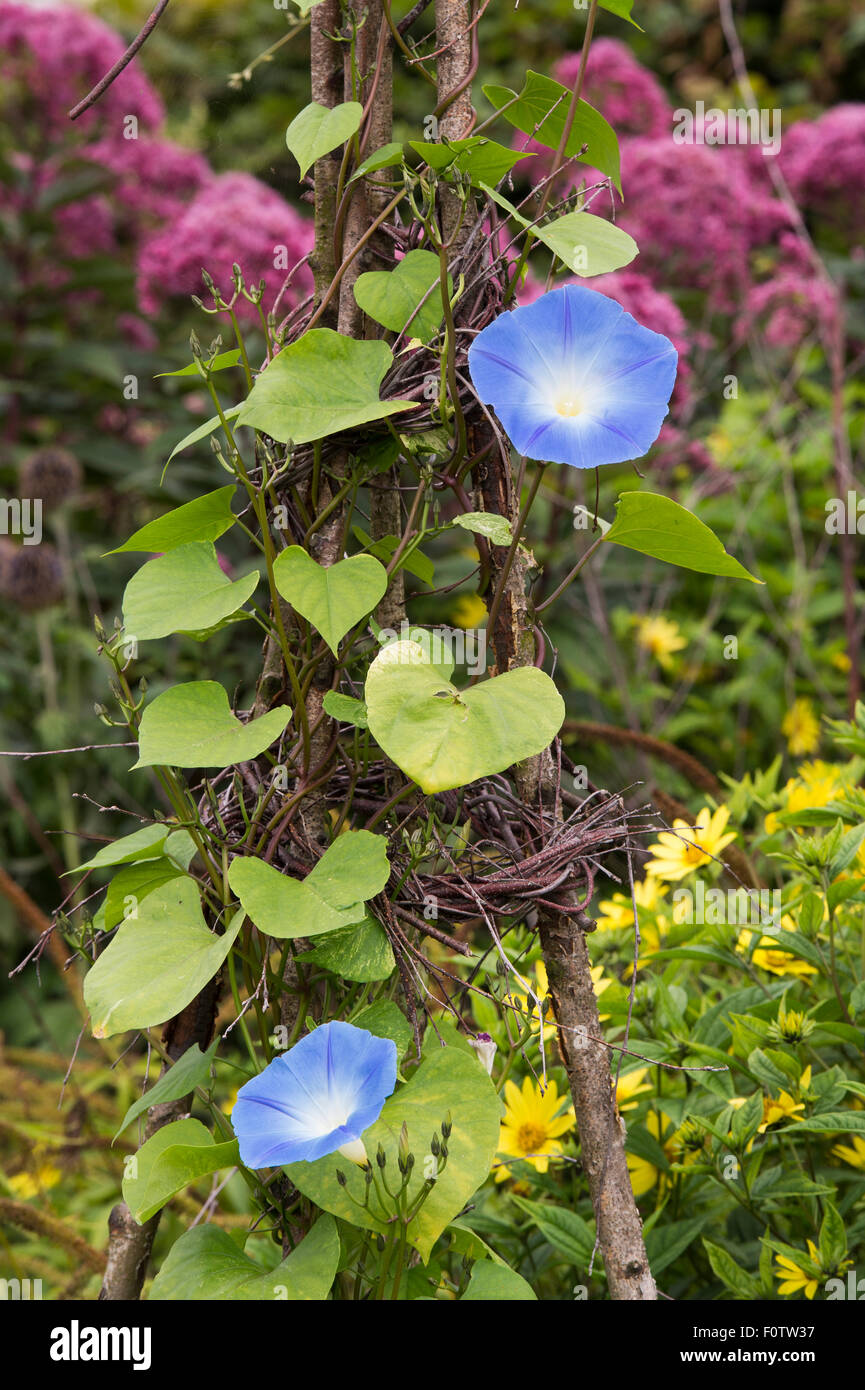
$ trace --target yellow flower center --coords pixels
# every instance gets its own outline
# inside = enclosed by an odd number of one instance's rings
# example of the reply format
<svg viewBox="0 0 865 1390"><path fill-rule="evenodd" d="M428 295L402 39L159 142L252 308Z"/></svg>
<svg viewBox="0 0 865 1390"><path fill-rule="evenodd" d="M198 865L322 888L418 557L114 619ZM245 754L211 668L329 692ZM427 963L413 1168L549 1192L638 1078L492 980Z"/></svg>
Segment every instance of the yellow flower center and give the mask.
<svg viewBox="0 0 865 1390"><path fill-rule="evenodd" d="M580 401L570 398L560 398L555 404L556 412L562 416L567 417L573 417L582 412L583 407Z"/></svg>
<svg viewBox="0 0 865 1390"><path fill-rule="evenodd" d="M525 1123L519 1127L517 1135L517 1143L524 1154L532 1154L541 1150L546 1142L547 1136L545 1128L531 1123Z"/></svg>

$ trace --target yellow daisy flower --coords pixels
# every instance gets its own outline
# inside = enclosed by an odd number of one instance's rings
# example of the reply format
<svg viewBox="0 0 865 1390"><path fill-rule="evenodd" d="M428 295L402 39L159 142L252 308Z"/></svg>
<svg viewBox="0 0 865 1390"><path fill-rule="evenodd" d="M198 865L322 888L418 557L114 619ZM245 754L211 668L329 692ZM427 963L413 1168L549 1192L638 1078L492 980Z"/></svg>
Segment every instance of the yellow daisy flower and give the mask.
<svg viewBox="0 0 865 1390"><path fill-rule="evenodd" d="M860 1135L852 1135L850 1144L836 1144L831 1151L832 1155L855 1167L865 1171L865 1139Z"/></svg>
<svg viewBox="0 0 865 1390"><path fill-rule="evenodd" d="M819 1279L805 1271L789 1257L780 1254L776 1256L775 1276L780 1282L779 1291L781 1295L793 1294L803 1290L809 1300L813 1299L819 1284ZM808 1252L812 1261L819 1266L820 1262L819 1252L813 1242L808 1239Z"/></svg>
<svg viewBox="0 0 865 1390"><path fill-rule="evenodd" d="M620 1077L616 1087L616 1101L617 1109L621 1112L635 1109L639 1102L634 1098L642 1093L651 1092L653 1087L649 1084L644 1084L644 1079L650 1069L644 1067L632 1071Z"/></svg>
<svg viewBox="0 0 865 1390"><path fill-rule="evenodd" d="M599 903L598 931L633 928L633 908L630 895L617 891L612 899L604 900ZM659 882L657 878L646 878L634 882L634 895L642 928L642 916L641 909L647 912L655 912L662 904L662 900L668 891L667 886Z"/></svg>
<svg viewBox="0 0 865 1390"><path fill-rule="evenodd" d="M599 998L602 994L614 981L604 977L602 964L594 967L590 967L590 973L596 998ZM609 1019L610 1014L599 1013L599 1021L603 1022Z"/></svg>
<svg viewBox="0 0 865 1390"><path fill-rule="evenodd" d="M24 1171L11 1176L8 1180L9 1187L15 1196L21 1200L27 1200L39 1196L46 1191L56 1186L62 1179L62 1171L50 1163L42 1163L37 1166L34 1171Z"/></svg>
<svg viewBox="0 0 865 1390"><path fill-rule="evenodd" d="M487 608L482 598L477 594L461 595L454 601L451 614L454 625L465 630L479 628L485 621L487 617Z"/></svg>
<svg viewBox="0 0 865 1390"><path fill-rule="evenodd" d="M797 1103L787 1091L782 1091L778 1097L765 1097L763 1103L763 1122L758 1128L758 1133L763 1133L770 1127L783 1120L792 1119L798 1120L804 1118L795 1112L805 1110L804 1103Z"/></svg>
<svg viewBox="0 0 865 1390"><path fill-rule="evenodd" d="M511 1079L505 1082L506 1111L500 1127L499 1152L513 1159L525 1159L540 1173L547 1173L550 1156L560 1155L564 1150L558 1138L575 1127L574 1109L569 1105L561 1114L556 1114L562 1104L555 1081L551 1079L545 1092L528 1077L523 1080L521 1090ZM511 1176L511 1170L504 1164L497 1167L495 1180L500 1183Z"/></svg>
<svg viewBox="0 0 865 1390"><path fill-rule="evenodd" d="M831 764L819 759L801 763L798 769L798 777L808 788L812 789L825 783L830 784L835 792L840 792L845 786L845 772L836 764Z"/></svg>
<svg viewBox="0 0 865 1390"><path fill-rule="evenodd" d="M516 1026L522 1031L530 1020L532 1033L538 1035L540 1028L540 1019L537 1005L529 994L511 990L505 998L506 1003L510 1002L516 1011ZM535 963L533 987L535 994L540 1001L542 1006L549 997L549 987L545 963L541 960ZM544 1021L544 1041L556 1036L557 1029L554 1021L548 1022ZM546 1011L543 1018L552 1017Z"/></svg>
<svg viewBox="0 0 865 1390"><path fill-rule="evenodd" d="M818 974L817 968L797 957L787 950L779 949L773 938L768 936L762 936L751 957L752 963L758 967L779 976L789 975L799 978ZM739 933L736 949L739 954L747 954L750 943L750 938L754 933L751 929L746 927ZM782 917L782 924L786 930L794 929L791 919Z"/></svg>
<svg viewBox="0 0 865 1390"><path fill-rule="evenodd" d="M712 815L706 806L699 812L693 829L686 821L674 819L673 832L661 832L658 841L648 847L654 858L648 862L646 869L648 875L672 881L684 878L693 870L711 861L735 836L735 832L723 833L729 818L729 808L721 805Z"/></svg>
<svg viewBox="0 0 865 1390"><path fill-rule="evenodd" d="M815 713L813 703L807 698L801 697L796 699L784 717L781 728L787 740L789 752L795 757L806 756L816 750L819 745L820 737L819 722Z"/></svg>
<svg viewBox="0 0 865 1390"><path fill-rule="evenodd" d="M778 811L770 812L765 821L766 834L774 834L780 824L778 817L780 812L793 813L823 807L843 794L844 786L840 768L815 759L815 761L800 765L798 777L788 780L781 794L782 801Z"/></svg>
<svg viewBox="0 0 865 1390"><path fill-rule="evenodd" d="M651 1190L660 1178L662 1190L667 1181L667 1176L648 1160L630 1152L625 1155L635 1198L639 1199ZM656 1110L649 1110L645 1120L645 1126L648 1131L661 1145L669 1162L676 1162L675 1129L667 1115Z"/></svg>
<svg viewBox="0 0 865 1390"><path fill-rule="evenodd" d="M637 644L652 655L663 667L671 664L672 655L687 645L676 623L662 616L646 616L640 620L637 626L636 637Z"/></svg>

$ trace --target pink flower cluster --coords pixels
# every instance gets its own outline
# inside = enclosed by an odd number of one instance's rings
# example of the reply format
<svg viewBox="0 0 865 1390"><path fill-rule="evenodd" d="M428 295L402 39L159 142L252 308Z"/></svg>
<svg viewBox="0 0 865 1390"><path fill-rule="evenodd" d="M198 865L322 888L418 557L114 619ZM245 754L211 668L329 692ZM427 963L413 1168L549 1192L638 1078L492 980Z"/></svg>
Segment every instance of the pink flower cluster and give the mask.
<svg viewBox="0 0 865 1390"><path fill-rule="evenodd" d="M606 38L593 42L587 65L583 95L609 119L620 139L624 201L616 195L590 198L591 211L614 218L639 244L639 280L656 291L700 292L710 315L730 317L737 340L759 326L768 345L790 350L809 333L834 326L838 301L826 279L817 275L802 248L790 214L770 178L770 157L749 146L678 142L673 139L673 109L657 79L638 62L625 44ZM861 256L865 213L865 105L844 104L813 121L799 121L783 132L778 162L797 201L820 234L834 234L836 243ZM574 87L581 55L568 53L556 64L555 77L566 86ZM537 152L532 175L548 173L552 158L549 151L518 136L518 145ZM569 186L584 176L590 188L604 180L593 170L571 165L566 178ZM648 304L638 307L624 305L644 322L675 339L675 334L651 319ZM596 287L620 297L599 280ZM623 282L630 270L615 277Z"/></svg>
<svg viewBox="0 0 865 1390"><path fill-rule="evenodd" d="M246 173L230 173L211 179L179 215L144 245L138 261L139 300L145 312L154 313L169 296L197 294L210 304L200 271L205 268L226 300L232 294L232 264L239 263L248 287L264 279L266 287L262 306L269 311L289 271L311 251L314 237L311 223L287 204L276 192ZM306 264L295 274L286 308L302 299L312 288L312 276ZM255 311L245 301L238 301L238 309L250 316Z"/></svg>
<svg viewBox="0 0 865 1390"><path fill-rule="evenodd" d="M806 336L830 325L837 312L838 300L832 288L814 276L805 276L800 269L780 268L769 280L755 286L750 295L747 314L743 318L740 329L762 320L764 337L768 345L785 348L796 348Z"/></svg>
<svg viewBox="0 0 865 1390"><path fill-rule="evenodd" d="M865 104L846 103L833 108L813 121L797 121L784 132L779 158L781 169L799 206L819 224L819 230L829 230L849 250L865 244Z"/></svg>
<svg viewBox="0 0 865 1390"><path fill-rule="evenodd" d="M140 138L134 141L100 140L83 151L87 159L114 176L112 190L116 198L124 230L138 238L148 229L179 215L187 203L213 176L207 161L200 155L167 140L155 138Z"/></svg>
<svg viewBox="0 0 865 1390"><path fill-rule="evenodd" d="M819 274L810 255L798 234L786 231L779 239L780 257L770 277L752 288L745 311L736 322L736 335L740 340L758 327L768 345L786 350L795 350L807 336L830 333L837 329L841 307L839 294L827 276Z"/></svg>
<svg viewBox="0 0 865 1390"><path fill-rule="evenodd" d="M97 105L70 124L68 112L104 75L125 51L125 43L101 20L76 8L64 6L36 9L27 4L3 3L0 7L0 48L6 121L18 128L31 112L42 144L72 138L72 133L113 130L119 136L124 118L132 114L144 127L158 127L164 119L163 105L135 61L131 63L111 86ZM27 109L23 112L16 106L23 93Z"/></svg>
<svg viewBox="0 0 865 1390"><path fill-rule="evenodd" d="M634 57L627 45L615 39L601 38L594 40L589 51L582 95L585 100L601 112L620 137L635 135L659 136L669 134L672 123L672 109L666 94L655 76ZM554 67L554 77L563 85L572 89L576 81L580 63L580 53L566 54Z"/></svg>
<svg viewBox="0 0 865 1390"><path fill-rule="evenodd" d="M132 255L137 268L141 311L155 313L173 295L204 294L201 271L205 267L225 293L231 293L231 264L240 263L248 284L267 280L266 308L271 306L290 269L311 250L312 225L270 188L247 174L214 175L205 158L163 137L163 104L134 61L95 105L73 124L67 113L114 64L126 46L110 28L84 11L64 6L40 9L0 0L0 116L6 117L4 142L16 180L0 186L0 204L17 217L26 213L63 173L69 156L89 161L105 174L105 188L59 207L54 214L57 250L32 271L29 284L58 289L67 277L63 264L97 255ZM311 274L303 266L283 299L287 311L311 288Z"/></svg>
<svg viewBox="0 0 865 1390"><path fill-rule="evenodd" d="M670 137L637 137L622 143L622 177L627 196L616 220L640 245L639 268L660 284L706 292L713 312L734 313L741 311L750 287L749 261L752 247L765 247L789 220L784 207L773 195L767 180L759 181L740 147L675 144Z"/></svg>

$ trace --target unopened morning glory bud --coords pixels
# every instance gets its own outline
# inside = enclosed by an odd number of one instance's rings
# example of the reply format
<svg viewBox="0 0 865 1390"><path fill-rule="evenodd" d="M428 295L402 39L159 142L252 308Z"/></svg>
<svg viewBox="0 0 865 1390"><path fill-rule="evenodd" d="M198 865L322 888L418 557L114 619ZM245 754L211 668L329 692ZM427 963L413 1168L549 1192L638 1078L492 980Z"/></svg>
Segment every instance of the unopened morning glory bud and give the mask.
<svg viewBox="0 0 865 1390"><path fill-rule="evenodd" d="M368 1166L368 1157L366 1149L362 1139L358 1138L345 1144L340 1145L338 1152L344 1157L362 1167Z"/></svg>
<svg viewBox="0 0 865 1390"><path fill-rule="evenodd" d="M481 1033L474 1039L468 1039L469 1043L477 1052L479 1059L484 1066L488 1074L492 1075L492 1069L497 1047L496 1043L488 1033Z"/></svg>

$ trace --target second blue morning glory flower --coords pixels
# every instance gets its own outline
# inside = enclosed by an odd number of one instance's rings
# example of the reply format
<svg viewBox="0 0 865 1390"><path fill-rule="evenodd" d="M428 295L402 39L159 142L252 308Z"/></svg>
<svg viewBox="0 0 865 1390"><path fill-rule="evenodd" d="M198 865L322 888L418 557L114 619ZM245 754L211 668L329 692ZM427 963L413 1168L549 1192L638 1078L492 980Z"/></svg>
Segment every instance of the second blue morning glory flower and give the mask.
<svg viewBox="0 0 865 1390"><path fill-rule="evenodd" d="M637 459L646 454L657 437L668 408L677 370L677 351L668 338L641 325L615 301L587 287L570 285L544 294L529 305L503 313L477 335L469 351L469 370L479 399L493 406L513 446L528 458L585 468Z"/></svg>
<svg viewBox="0 0 865 1390"><path fill-rule="evenodd" d="M395 1043L350 1024L337 1021L318 1027L239 1089L230 1119L238 1139L241 1159L250 1168L274 1167L301 1161L311 1161L338 1151L356 1162L365 1163L366 1157L361 1135L377 1120L396 1083L397 1055Z"/></svg>

